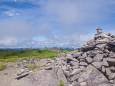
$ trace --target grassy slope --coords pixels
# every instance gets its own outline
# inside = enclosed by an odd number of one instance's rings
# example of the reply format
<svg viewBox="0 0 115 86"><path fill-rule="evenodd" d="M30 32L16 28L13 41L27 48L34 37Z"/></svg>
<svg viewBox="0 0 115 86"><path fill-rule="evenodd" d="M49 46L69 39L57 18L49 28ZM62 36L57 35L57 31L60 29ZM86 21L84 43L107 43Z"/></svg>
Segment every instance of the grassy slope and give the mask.
<svg viewBox="0 0 115 86"><path fill-rule="evenodd" d="M45 50L34 49L32 50L26 50L12 51L0 51L0 61L4 62L8 62L17 61L19 59L26 60L28 58L52 58L57 55L58 55L58 52L57 51ZM72 51L70 50L62 50L59 52L63 52L66 53Z"/></svg>

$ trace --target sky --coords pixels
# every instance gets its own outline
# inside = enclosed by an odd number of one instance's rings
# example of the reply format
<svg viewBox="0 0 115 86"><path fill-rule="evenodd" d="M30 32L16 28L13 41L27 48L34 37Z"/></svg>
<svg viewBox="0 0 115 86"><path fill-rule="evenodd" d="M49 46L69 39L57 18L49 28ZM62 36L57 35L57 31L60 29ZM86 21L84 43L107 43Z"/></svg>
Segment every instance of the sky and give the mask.
<svg viewBox="0 0 115 86"><path fill-rule="evenodd" d="M97 28L100 27L103 29L103 32L109 32L113 34L115 34L115 0L0 0L0 47L3 48L9 48L38 47L45 47L43 46L51 47L55 46L62 47L77 47L82 45L93 38Z"/></svg>

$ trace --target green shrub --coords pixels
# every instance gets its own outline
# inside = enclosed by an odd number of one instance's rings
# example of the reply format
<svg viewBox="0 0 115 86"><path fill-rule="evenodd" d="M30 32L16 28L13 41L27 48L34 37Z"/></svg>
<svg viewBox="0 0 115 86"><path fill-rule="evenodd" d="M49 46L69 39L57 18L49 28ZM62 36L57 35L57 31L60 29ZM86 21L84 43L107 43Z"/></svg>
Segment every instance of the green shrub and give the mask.
<svg viewBox="0 0 115 86"><path fill-rule="evenodd" d="M6 64L0 64L0 71L4 70L7 66Z"/></svg>
<svg viewBox="0 0 115 86"><path fill-rule="evenodd" d="M57 86L64 86L64 83L61 79L60 82Z"/></svg>
<svg viewBox="0 0 115 86"><path fill-rule="evenodd" d="M4 75L8 75L8 73L4 73Z"/></svg>

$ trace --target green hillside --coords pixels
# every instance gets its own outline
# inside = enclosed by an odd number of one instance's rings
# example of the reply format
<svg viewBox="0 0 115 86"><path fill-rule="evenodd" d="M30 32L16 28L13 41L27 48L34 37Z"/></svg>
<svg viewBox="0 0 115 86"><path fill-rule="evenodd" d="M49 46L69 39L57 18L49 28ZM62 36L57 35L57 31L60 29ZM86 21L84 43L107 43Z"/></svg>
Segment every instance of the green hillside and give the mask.
<svg viewBox="0 0 115 86"><path fill-rule="evenodd" d="M66 53L72 51L70 50L66 50L54 51L48 50L42 49L44 50L37 49L34 49L30 50L22 50L8 51L7 50L5 51L6 50L0 51L0 61L4 62L8 62L17 61L19 59L25 60L29 58L52 58L57 55L58 55L58 52L62 52Z"/></svg>

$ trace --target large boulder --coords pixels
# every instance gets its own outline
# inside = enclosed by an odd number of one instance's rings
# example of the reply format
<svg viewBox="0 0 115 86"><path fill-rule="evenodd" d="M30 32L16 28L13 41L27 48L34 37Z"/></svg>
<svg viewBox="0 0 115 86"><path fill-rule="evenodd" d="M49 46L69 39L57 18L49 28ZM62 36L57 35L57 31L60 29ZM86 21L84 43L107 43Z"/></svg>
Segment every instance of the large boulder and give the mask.
<svg viewBox="0 0 115 86"><path fill-rule="evenodd" d="M32 73L31 73L27 76L24 77L20 79L19 80L15 79L11 82L10 86L56 86L59 82L58 77L57 79L56 73L52 70L40 70L40 71Z"/></svg>
<svg viewBox="0 0 115 86"><path fill-rule="evenodd" d="M81 78L83 83L83 81L87 82L87 86L98 86L103 83L108 83L108 81L106 77L99 71L94 67L91 65L90 65L86 68L86 72L85 72L82 74L81 75L78 81L82 81L80 80Z"/></svg>

